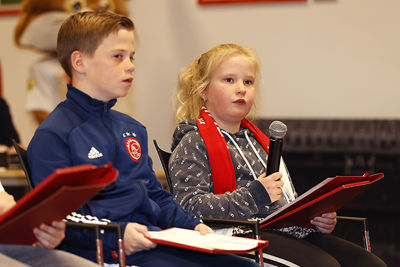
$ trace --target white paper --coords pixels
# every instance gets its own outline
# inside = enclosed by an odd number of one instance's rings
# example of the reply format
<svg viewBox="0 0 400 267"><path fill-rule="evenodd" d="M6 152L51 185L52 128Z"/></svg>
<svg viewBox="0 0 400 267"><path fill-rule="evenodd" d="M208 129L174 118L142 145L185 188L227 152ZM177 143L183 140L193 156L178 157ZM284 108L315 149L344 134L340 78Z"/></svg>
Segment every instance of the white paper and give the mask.
<svg viewBox="0 0 400 267"><path fill-rule="evenodd" d="M211 233L205 235L201 235L199 231L197 231L179 228L171 228L166 230L160 231L150 231L150 237L155 239L167 241L189 246L193 246L210 250L216 249L220 250L235 251L244 251L251 250L257 247L260 241L254 239L237 237Z"/></svg>

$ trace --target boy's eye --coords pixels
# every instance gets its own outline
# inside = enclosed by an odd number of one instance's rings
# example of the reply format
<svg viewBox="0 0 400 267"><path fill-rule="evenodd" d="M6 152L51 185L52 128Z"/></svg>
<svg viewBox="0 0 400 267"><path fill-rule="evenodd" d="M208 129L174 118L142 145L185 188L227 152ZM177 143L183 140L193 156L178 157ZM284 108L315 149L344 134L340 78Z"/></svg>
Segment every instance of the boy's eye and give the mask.
<svg viewBox="0 0 400 267"><path fill-rule="evenodd" d="M130 60L133 64L134 60L134 57L132 56L130 56Z"/></svg>
<svg viewBox="0 0 400 267"><path fill-rule="evenodd" d="M118 59L122 59L123 56L121 54L117 54L113 56Z"/></svg>
<svg viewBox="0 0 400 267"><path fill-rule="evenodd" d="M252 85L253 83L253 81L251 80L246 80L245 79L244 84L248 85Z"/></svg>
<svg viewBox="0 0 400 267"><path fill-rule="evenodd" d="M231 78L225 78L224 80L229 83L233 82L233 79Z"/></svg>

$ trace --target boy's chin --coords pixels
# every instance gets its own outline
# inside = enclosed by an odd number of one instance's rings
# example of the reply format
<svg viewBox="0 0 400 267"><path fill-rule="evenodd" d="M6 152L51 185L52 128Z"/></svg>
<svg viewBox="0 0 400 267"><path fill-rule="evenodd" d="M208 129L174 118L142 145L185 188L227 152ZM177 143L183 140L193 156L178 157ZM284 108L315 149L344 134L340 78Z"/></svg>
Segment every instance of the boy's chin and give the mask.
<svg viewBox="0 0 400 267"><path fill-rule="evenodd" d="M130 86L129 88L123 89L122 89L117 93L116 93L114 98L121 98L127 96L129 92Z"/></svg>

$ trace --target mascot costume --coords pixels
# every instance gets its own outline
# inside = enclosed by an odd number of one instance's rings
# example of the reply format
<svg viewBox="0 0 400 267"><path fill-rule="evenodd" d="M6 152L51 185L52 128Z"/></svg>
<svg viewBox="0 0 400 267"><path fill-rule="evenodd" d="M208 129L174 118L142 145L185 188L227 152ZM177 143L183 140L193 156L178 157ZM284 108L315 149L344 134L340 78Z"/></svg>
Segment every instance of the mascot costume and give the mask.
<svg viewBox="0 0 400 267"><path fill-rule="evenodd" d="M66 84L68 79L57 59L56 52L56 45L58 30L64 20L73 13L86 10L109 10L119 14L128 15L126 4L127 0L23 0L19 20L15 29L15 43L20 47L33 49L43 56L30 67L30 77L28 83L27 109L32 112L39 124L54 109L57 104L65 98L66 90Z"/></svg>

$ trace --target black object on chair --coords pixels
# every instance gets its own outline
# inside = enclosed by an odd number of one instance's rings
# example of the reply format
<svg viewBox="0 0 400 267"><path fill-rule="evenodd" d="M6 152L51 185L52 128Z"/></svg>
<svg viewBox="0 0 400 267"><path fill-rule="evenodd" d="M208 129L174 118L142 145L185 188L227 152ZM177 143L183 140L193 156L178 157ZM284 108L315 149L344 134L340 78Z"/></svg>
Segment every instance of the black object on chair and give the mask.
<svg viewBox="0 0 400 267"><path fill-rule="evenodd" d="M115 231L117 236L117 240L119 261L119 266L124 267L126 266L124 249L123 242L123 238L121 225L115 224L96 224L65 221L67 228L79 228L92 229L95 234L96 256L96 260L99 265L104 266L103 254L102 233L103 231L108 230ZM30 168L28 163L27 156L27 151L23 148L13 139L12 142L18 156L20 163L25 174L29 189L29 191L33 189L34 185L31 176Z"/></svg>
<svg viewBox="0 0 400 267"><path fill-rule="evenodd" d="M171 155L172 154L168 152L161 149L158 145L156 140L152 140L154 144L159 157L165 174L169 189L170 193L174 194L173 193L173 188L171 180L169 175L169 171L168 167L169 159Z"/></svg>
<svg viewBox="0 0 400 267"><path fill-rule="evenodd" d="M201 218L205 224L210 226L221 227L232 227L236 226L245 227L251 229L253 234L253 238L260 240L261 238L259 234L260 230L258 221L237 220L223 219ZM163 167L170 192L173 193L173 188L170 176L169 175L169 170L168 166L169 160L171 153L163 150L159 147L156 140L152 140L156 149ZM263 266L263 256L262 250L255 252L255 258L256 262Z"/></svg>
<svg viewBox="0 0 400 267"><path fill-rule="evenodd" d="M30 173L31 173L30 170L27 160L27 151L18 144L15 139L12 139L13 145L15 149L22 168L25 174L27 183L30 191L33 189L33 184L31 180Z"/></svg>

